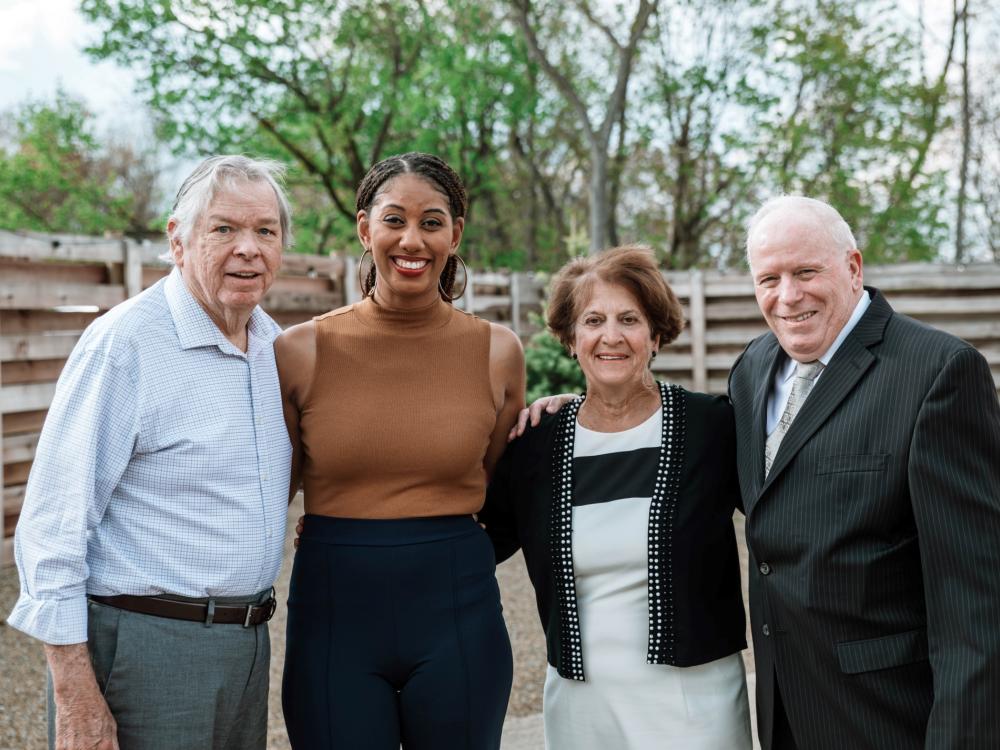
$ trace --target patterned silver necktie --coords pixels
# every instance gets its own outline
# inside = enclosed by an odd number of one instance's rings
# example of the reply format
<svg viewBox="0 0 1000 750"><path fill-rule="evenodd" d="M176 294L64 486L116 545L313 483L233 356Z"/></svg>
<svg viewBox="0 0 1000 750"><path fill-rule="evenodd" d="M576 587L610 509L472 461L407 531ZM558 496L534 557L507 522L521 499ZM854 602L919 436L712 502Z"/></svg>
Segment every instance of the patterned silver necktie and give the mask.
<svg viewBox="0 0 1000 750"><path fill-rule="evenodd" d="M773 432L767 437L764 458L765 478L769 473L775 456L781 443L791 424L813 387L816 379L823 368L823 364L817 361L806 363L798 363L791 388L785 408Z"/></svg>

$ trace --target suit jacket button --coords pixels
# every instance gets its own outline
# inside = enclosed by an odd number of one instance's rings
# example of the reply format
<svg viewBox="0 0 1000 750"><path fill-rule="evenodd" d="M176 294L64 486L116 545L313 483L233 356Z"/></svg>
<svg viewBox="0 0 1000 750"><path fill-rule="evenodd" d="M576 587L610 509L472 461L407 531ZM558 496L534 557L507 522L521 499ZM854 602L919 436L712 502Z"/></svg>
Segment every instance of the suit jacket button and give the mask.
<svg viewBox="0 0 1000 750"><path fill-rule="evenodd" d="M770 635L770 629L768 625L764 624L762 627L762 632L765 637L769 637Z"/></svg>
<svg viewBox="0 0 1000 750"><path fill-rule="evenodd" d="M759 566L759 571L762 575L766 576L770 574L771 569L768 563L762 562Z"/></svg>

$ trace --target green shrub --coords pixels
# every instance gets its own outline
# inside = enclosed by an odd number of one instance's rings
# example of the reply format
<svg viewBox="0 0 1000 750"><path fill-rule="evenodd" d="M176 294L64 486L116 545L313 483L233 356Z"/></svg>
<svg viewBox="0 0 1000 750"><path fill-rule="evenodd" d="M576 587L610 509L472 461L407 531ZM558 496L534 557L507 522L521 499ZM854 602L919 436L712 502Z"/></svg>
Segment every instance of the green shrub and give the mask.
<svg viewBox="0 0 1000 750"><path fill-rule="evenodd" d="M585 389L585 380L577 362L570 357L561 343L548 330L544 329L532 336L525 348L525 358L527 378L527 404L543 396L569 392L582 393Z"/></svg>

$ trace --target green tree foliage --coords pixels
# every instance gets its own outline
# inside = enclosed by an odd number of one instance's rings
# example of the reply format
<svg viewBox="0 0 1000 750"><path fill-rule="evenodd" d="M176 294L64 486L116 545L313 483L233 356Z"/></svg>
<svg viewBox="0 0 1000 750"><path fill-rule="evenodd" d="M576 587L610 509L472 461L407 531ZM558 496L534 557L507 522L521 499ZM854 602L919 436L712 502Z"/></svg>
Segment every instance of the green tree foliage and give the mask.
<svg viewBox="0 0 1000 750"><path fill-rule="evenodd" d="M81 0L82 11L101 31L90 53L138 70L145 96L175 148L189 155L240 150L274 156L290 164L300 251L355 250L353 191L368 165L390 154L415 149L437 152L455 165L467 180L472 204L463 252L473 265L552 268L605 232L610 243L638 241L654 245L671 268L741 264L743 223L763 199L780 192L803 192L834 203L856 229L870 262L933 257L945 238L950 196L939 159L931 158L944 126L954 34L944 34L944 62L929 74L920 29L901 12L901 0L631 0L610 4L538 0L266 0Z"/></svg>
<svg viewBox="0 0 1000 750"><path fill-rule="evenodd" d="M353 191L370 164L388 155L414 149L436 152L451 162L467 180L472 207L465 247L472 261L488 264L496 256L516 266L509 250L521 244L523 233L509 217L519 209L510 198L510 180L517 175L505 166L511 124L533 120L536 103L521 42L496 5L468 0L446 0L431 4L415 0L274 0L234 4L195 0L82 0L82 12L102 29L101 39L90 52L145 72L142 85L150 105L166 123L165 135L183 152L251 151L273 155L291 164L290 184L295 199L300 250L314 252L355 246Z"/></svg>
<svg viewBox="0 0 1000 750"><path fill-rule="evenodd" d="M3 116L0 132L0 228L90 234L117 233L133 229L135 200L116 165L122 163L123 151L112 155L94 134L92 118L81 102L59 91L51 103L29 102Z"/></svg>
<svg viewBox="0 0 1000 750"><path fill-rule="evenodd" d="M777 190L820 196L839 208L856 233L870 263L932 259L947 237L944 169L927 166L930 147L945 125L943 110L948 94L946 83L954 49L955 25L946 31L945 58L939 70L929 77L924 74L919 28L899 16L897 3L886 0L843 1L804 4L779 0L772 8L773 17L754 31L762 67L770 72L771 82L762 86L774 92L775 104L761 119L760 130L767 155L766 171Z"/></svg>

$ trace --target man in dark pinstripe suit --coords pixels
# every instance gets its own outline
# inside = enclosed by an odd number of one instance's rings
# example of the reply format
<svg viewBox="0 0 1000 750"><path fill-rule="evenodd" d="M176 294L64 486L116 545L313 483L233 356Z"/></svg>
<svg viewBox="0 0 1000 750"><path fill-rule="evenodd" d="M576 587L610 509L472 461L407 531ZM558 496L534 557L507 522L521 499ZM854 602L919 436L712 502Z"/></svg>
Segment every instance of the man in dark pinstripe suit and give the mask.
<svg viewBox="0 0 1000 750"><path fill-rule="evenodd" d="M879 290L863 287L862 259L847 224L831 206L806 198L782 197L765 204L750 223L747 246L757 300L772 331L748 345L730 374L730 395L736 412L739 470L750 555L750 604L756 662L759 734L764 750L1000 749L1000 409L989 365L970 344L894 312ZM798 363L820 363L810 383L799 382Z"/></svg>

